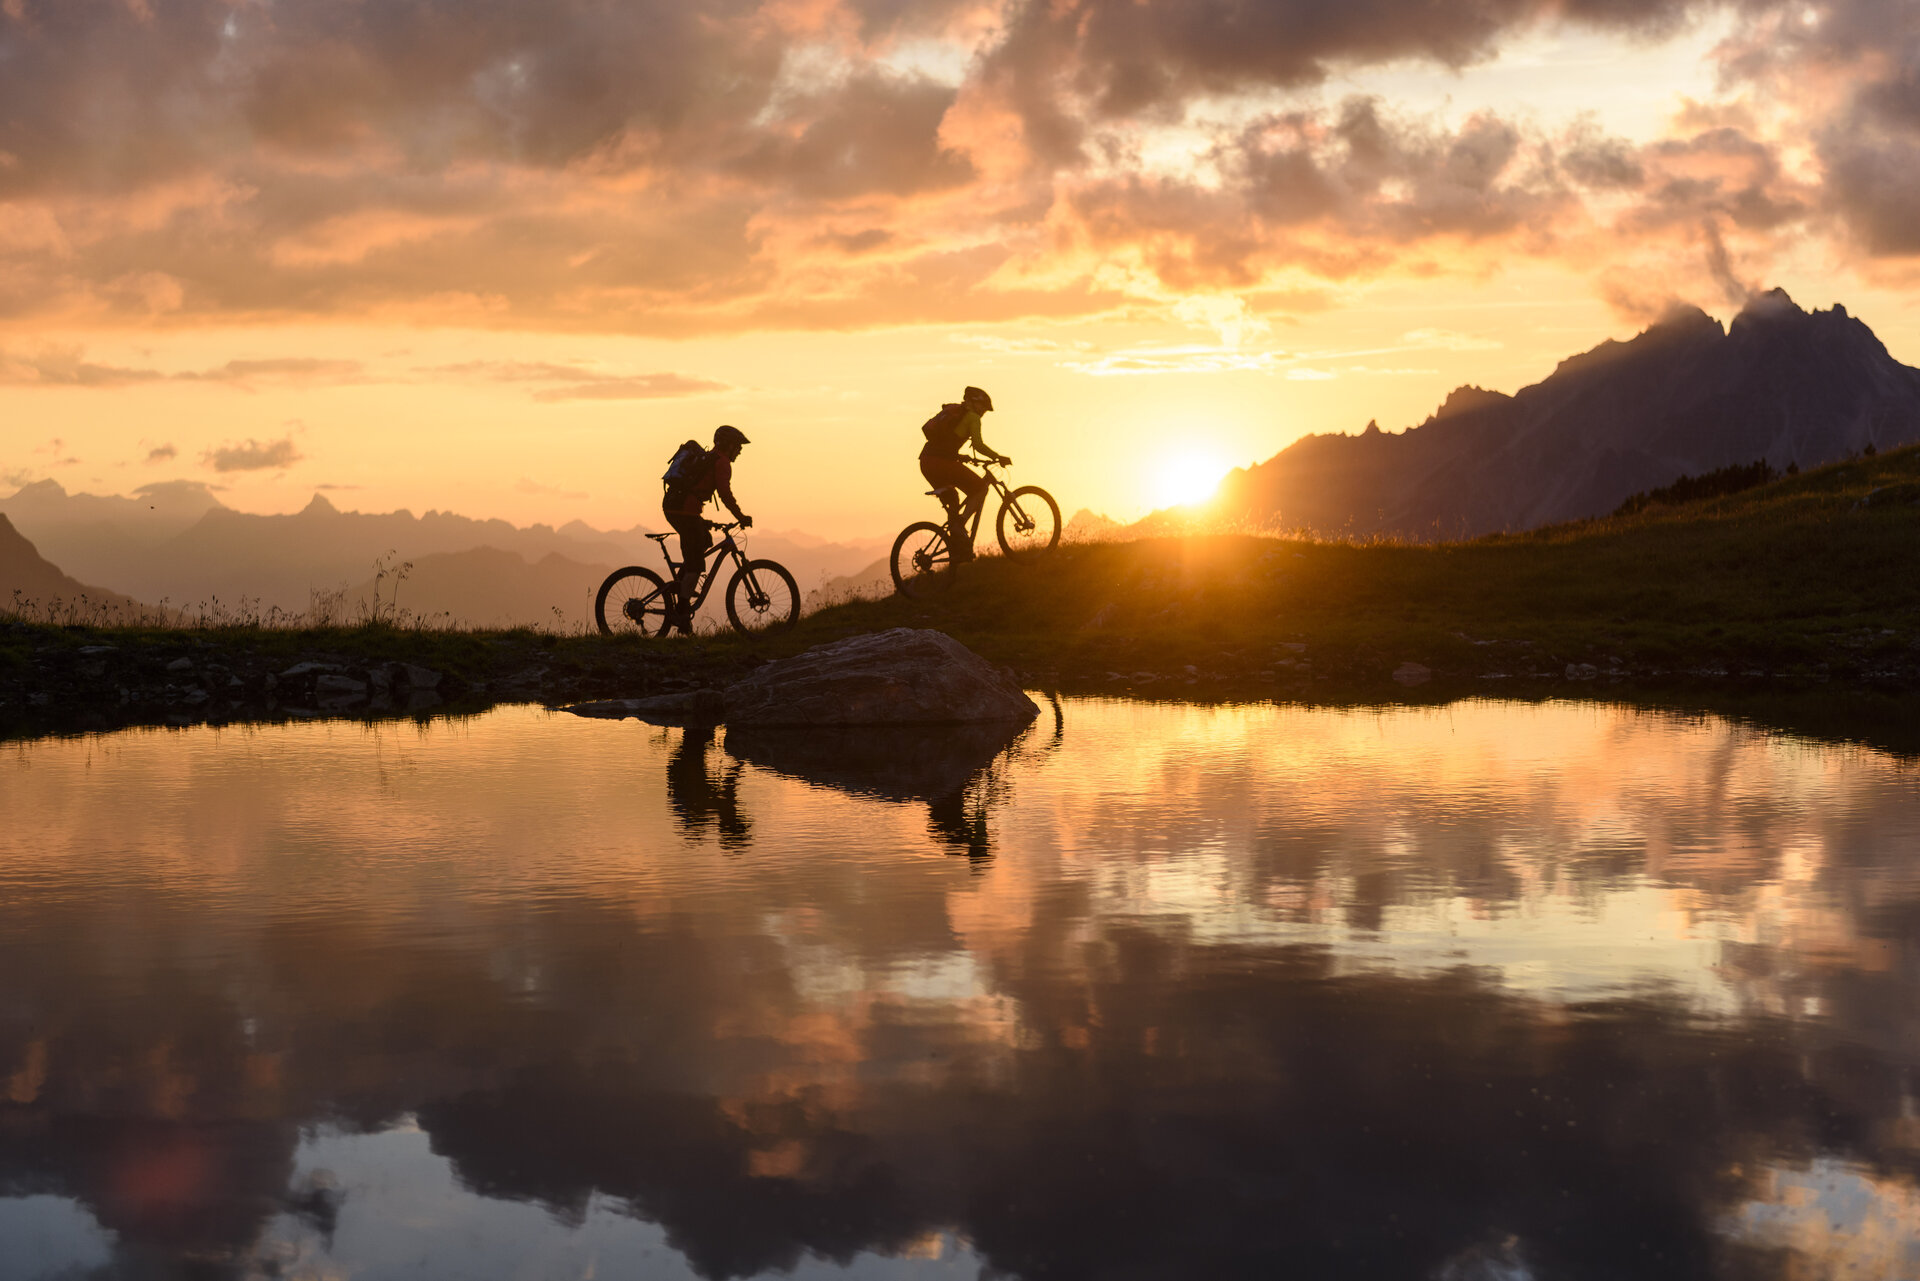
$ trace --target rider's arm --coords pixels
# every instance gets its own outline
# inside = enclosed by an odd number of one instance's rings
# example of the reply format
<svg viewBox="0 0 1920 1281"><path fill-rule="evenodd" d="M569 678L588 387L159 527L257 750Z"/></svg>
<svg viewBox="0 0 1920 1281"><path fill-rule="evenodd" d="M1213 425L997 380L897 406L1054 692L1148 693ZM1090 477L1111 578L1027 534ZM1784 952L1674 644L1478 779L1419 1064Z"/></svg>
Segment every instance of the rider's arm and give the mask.
<svg viewBox="0 0 1920 1281"><path fill-rule="evenodd" d="M977 412L969 409L963 417L961 424L968 445L976 452L984 456L999 460L1005 457L984 442L982 435L982 416Z"/></svg>
<svg viewBox="0 0 1920 1281"><path fill-rule="evenodd" d="M750 518L743 513L731 490L731 477L732 469L731 460L720 456L716 461L714 477L717 496L731 512L737 520L743 524L750 524Z"/></svg>

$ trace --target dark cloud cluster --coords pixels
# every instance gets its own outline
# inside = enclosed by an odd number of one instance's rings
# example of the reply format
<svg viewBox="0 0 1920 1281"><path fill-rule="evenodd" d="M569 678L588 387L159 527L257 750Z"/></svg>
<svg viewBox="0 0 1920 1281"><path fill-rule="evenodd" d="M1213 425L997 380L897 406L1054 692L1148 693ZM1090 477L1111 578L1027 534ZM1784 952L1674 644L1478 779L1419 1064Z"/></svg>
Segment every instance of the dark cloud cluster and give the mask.
<svg viewBox="0 0 1920 1281"><path fill-rule="evenodd" d="M1661 245L1711 277L1715 243L1738 277L1784 238L1836 228L1867 258L1920 255L1912 210L1920 185L1920 24L1911 5L1872 0L1341 0L1000 0L980 8L948 0L617 0L5 0L0 14L0 319L55 314L165 320L338 315L665 332L1028 314L1103 295L1061 243L1129 256L1175 289L1205 283L1256 288L1268 266L1290 264L1332 278L1413 265L1476 242L1612 263ZM1324 106L1279 106L1347 70L1412 59L1465 71L1548 22L1650 38L1674 32L1709 12L1732 13L1735 33L1720 50L1725 85L1776 106L1770 131L1722 122L1650 146L1612 137L1588 121L1557 132L1489 113L1447 128L1365 97ZM1139 130L1194 122L1206 104L1249 94L1273 111L1218 136L1209 174L1167 175L1130 150ZM970 55L939 76L893 57L908 40L970 41ZM990 269L949 279L947 269L984 244L1002 256ZM77 366L60 378L143 382L152 372ZM1052 292L994 281L1015 258ZM1792 176L1780 156L1796 146L1815 156L1818 174ZM964 298L924 293L931 279Z"/></svg>
<svg viewBox="0 0 1920 1281"><path fill-rule="evenodd" d="M1437 5L1416 0L1260 0L1184 0L1180 3L1139 3L1135 0L1078 0L1074 3L1015 5L1009 33L989 62L1031 116L1030 124L1049 150L1076 144L1087 120L1173 113L1196 97L1319 84L1340 67L1418 58L1461 69L1494 53L1502 37L1556 17L1589 26L1639 32L1667 31L1681 24L1695 6L1687 0L1469 0Z"/></svg>

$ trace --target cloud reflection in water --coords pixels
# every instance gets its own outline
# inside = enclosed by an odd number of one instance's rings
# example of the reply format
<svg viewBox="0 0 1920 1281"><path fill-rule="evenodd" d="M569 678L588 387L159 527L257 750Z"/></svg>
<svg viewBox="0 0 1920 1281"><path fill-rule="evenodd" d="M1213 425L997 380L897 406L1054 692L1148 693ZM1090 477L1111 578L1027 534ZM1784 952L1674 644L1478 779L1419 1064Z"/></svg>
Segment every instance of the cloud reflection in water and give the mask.
<svg viewBox="0 0 1920 1281"><path fill-rule="evenodd" d="M290 1251L316 1266L361 1267L398 1241L457 1275L459 1225L503 1199L543 1211L500 1215L477 1269L555 1268L590 1245L608 1275L650 1248L705 1276L745 1276L798 1266L880 1277L992 1267L1019 1276L1429 1275L1523 1265L1537 1276L1773 1277L1909 1258L1920 1151L1910 1084L1920 1053L1909 1017L1920 805L1911 765L1885 755L1627 709L1489 704L1358 712L1071 702L1062 729L929 761L821 761L729 735L721 742L514 709L417 730L326 725L130 734L16 745L0 768L0 807L36 817L0 842L0 1191L83 1208L111 1238L111 1275L197 1258L239 1275ZM955 780L990 832L993 858L961 862L928 808ZM1839 1219L1823 1234L1803 1208L1817 1183Z"/></svg>

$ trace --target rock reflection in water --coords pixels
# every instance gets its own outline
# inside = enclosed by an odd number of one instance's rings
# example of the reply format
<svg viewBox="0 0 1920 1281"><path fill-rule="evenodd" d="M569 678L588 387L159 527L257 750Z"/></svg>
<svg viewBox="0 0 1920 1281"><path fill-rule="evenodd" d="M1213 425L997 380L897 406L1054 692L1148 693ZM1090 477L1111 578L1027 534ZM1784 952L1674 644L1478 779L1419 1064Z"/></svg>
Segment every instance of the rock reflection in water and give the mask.
<svg viewBox="0 0 1920 1281"><path fill-rule="evenodd" d="M1029 725L976 723L931 726L786 729L782 728L730 728L726 735L726 752L738 759L817 786L890 801L927 803L930 832L956 852L975 859L990 857L992 844L987 821L988 795L969 796L970 790L997 759L1033 732Z"/></svg>

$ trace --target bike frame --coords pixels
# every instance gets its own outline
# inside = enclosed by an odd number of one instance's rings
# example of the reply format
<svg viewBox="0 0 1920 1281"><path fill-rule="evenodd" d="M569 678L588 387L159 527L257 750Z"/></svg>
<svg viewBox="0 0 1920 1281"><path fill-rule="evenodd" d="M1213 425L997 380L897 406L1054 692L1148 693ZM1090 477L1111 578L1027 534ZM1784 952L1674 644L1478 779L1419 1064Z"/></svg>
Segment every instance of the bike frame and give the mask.
<svg viewBox="0 0 1920 1281"><path fill-rule="evenodd" d="M997 465L994 461L970 455L960 456L959 461L978 466L990 484L991 492L998 495L1003 504L1007 501L1011 492L1002 478L992 470ZM968 525L967 531L970 539L977 539L979 527L988 505L985 497L975 511ZM946 501L936 494L937 500L941 502L943 511L948 510ZM946 487L949 492L958 493L956 487ZM964 497L960 496L955 501L964 501Z"/></svg>
<svg viewBox="0 0 1920 1281"><path fill-rule="evenodd" d="M704 578L690 602L685 602L689 613L697 612L710 594L724 567L729 564L743 564L746 558L733 536L737 525L708 522L709 528L724 532L724 537L707 551L706 557L710 564L706 569ZM685 561L676 562L667 551L666 543L663 539L660 543L663 557L669 567L668 589L677 596L679 592L679 572Z"/></svg>

